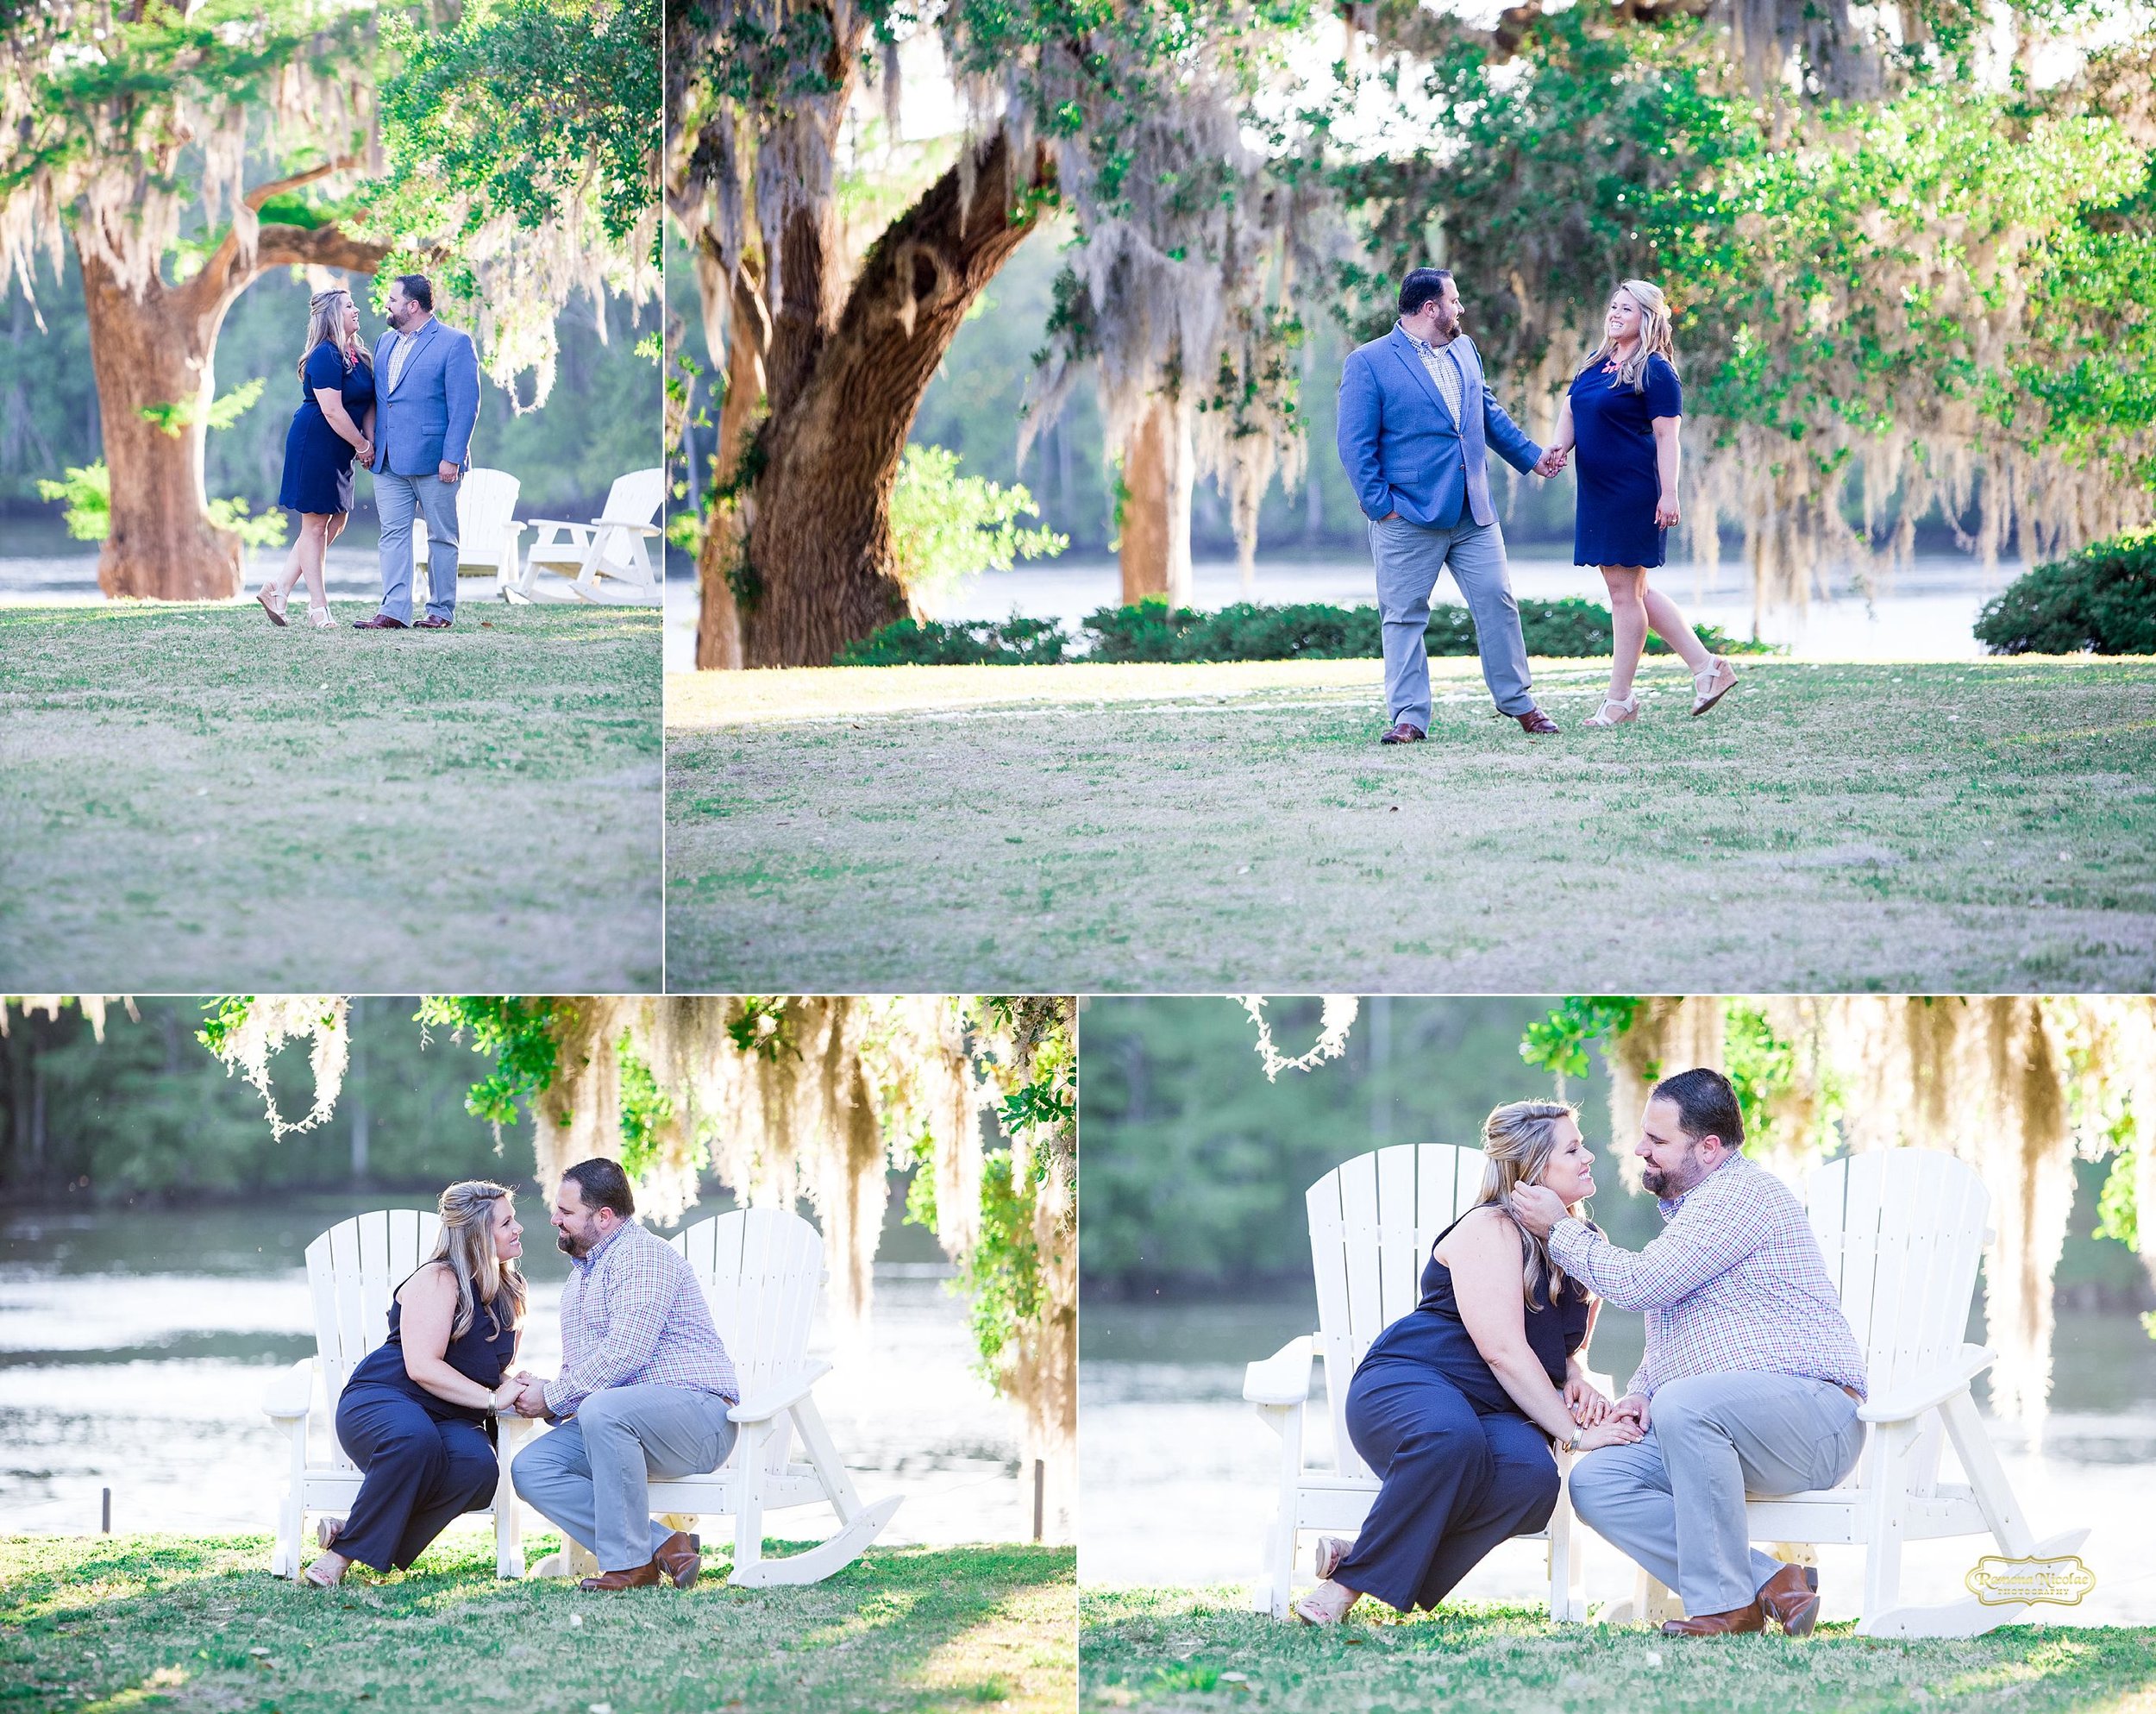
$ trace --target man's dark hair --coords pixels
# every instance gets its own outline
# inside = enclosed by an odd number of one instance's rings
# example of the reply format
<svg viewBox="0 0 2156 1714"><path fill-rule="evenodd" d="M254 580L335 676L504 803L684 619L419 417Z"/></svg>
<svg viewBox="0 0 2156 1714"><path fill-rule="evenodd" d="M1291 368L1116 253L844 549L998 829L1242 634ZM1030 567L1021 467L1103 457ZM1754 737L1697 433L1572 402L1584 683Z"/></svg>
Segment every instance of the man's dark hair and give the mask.
<svg viewBox="0 0 2156 1714"><path fill-rule="evenodd" d="M1652 1089L1652 1098L1670 1100L1677 1108L1680 1126L1687 1136L1695 1141L1711 1134L1719 1138L1727 1152L1736 1152L1744 1141L1744 1127L1738 1099L1731 1082L1720 1072L1708 1068L1695 1068L1661 1080Z"/></svg>
<svg viewBox="0 0 2156 1714"><path fill-rule="evenodd" d="M586 1206L592 1209L610 1209L625 1221L632 1218L636 1209L629 1180L617 1162L598 1157L575 1165L564 1171L563 1178L576 1183Z"/></svg>
<svg viewBox="0 0 2156 1714"><path fill-rule="evenodd" d="M433 295L430 283L425 275L413 273L397 276L397 284L401 286L406 297L417 304L424 311L431 313L433 306Z"/></svg>
<svg viewBox="0 0 2156 1714"><path fill-rule="evenodd" d="M1448 269L1420 267L1410 271L1401 284L1398 298L1399 313L1403 317L1413 315L1430 302L1442 297L1445 286L1454 279Z"/></svg>

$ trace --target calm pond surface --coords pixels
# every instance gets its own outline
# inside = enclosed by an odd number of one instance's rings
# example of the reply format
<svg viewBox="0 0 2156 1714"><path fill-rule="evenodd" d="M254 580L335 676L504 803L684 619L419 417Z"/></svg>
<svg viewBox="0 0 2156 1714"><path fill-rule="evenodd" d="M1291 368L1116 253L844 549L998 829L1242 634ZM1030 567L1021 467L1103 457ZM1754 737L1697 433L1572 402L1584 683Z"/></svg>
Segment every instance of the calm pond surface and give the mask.
<svg viewBox="0 0 2156 1714"><path fill-rule="evenodd" d="M1315 1327L1314 1306L1292 1300L1222 1304L1087 1303L1081 1317L1081 1579L1092 1584L1133 1585L1249 1584L1261 1555L1276 1491L1279 1441L1241 1397L1244 1366ZM1985 1419L2021 1505L2039 1539L2083 1525L2093 1530L2082 1553L2098 1582L2079 1607L2037 1607L2034 1615L2062 1623L2156 1623L2156 1347L2132 1315L2061 1311L2056 1336L2051 1412L2034 1440L2017 1423ZM1905 1551L1904 1599L1915 1604L1942 1603L1964 1595L1963 1576L1990 1547L1988 1536L1913 1544ZM1502 1546L1459 1587L1459 1598L1532 1602L1547 1595L1544 1549L1539 1542ZM1598 1327L1589 1363L1623 1385L1644 1342L1640 1317L1611 1312ZM1856 1617L1864 1573L1860 1549L1829 1548L1821 1550L1827 1618ZM1616 1549L1588 1534L1585 1566L1589 1603L1628 1596L1634 1568ZM1313 1404L1305 1423L1311 1461L1328 1455L1332 1436L1313 1363ZM1309 1574L1309 1538L1305 1536L1299 1570ZM1959 1480L1950 1451L1944 1476Z"/></svg>
<svg viewBox="0 0 2156 1714"><path fill-rule="evenodd" d="M366 1194L250 1210L20 1213L0 1223L0 1531L85 1532L98 1529L101 1488L111 1487L116 1531L243 1532L266 1529L285 1482L285 1442L259 1409L263 1389L277 1371L314 1353L304 1249L323 1228L367 1207L430 1205L426 1198ZM939 1264L879 1263L870 1323L861 1338L841 1346L821 1308L811 1347L837 1363L815 1395L864 1500L901 1492L906 1500L881 1540L896 1543L1022 1540L1031 1535L1031 1480L1021 1481L1018 1415L968 1369L973 1350L962 1301L948 1293ZM536 1371L552 1374L559 1363L558 1303L567 1266L542 1221L525 1257L534 1301L523 1356ZM773 1515L773 1532L799 1538L826 1533L833 1521L821 1507Z"/></svg>

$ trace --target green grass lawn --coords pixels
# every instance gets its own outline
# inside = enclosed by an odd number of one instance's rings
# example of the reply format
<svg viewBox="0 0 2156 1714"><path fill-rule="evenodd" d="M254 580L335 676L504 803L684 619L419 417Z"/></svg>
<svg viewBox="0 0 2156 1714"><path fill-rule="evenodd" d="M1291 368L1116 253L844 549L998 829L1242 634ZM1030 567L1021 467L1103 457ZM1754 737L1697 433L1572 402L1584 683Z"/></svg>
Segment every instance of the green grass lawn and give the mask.
<svg viewBox="0 0 2156 1714"><path fill-rule="evenodd" d="M1828 1625L1801 1642L1769 1635L1683 1642L1644 1627L1552 1626L1542 1612L1481 1604L1449 1606L1398 1623L1370 1623L1359 1610L1343 1628L1318 1631L1243 1610L1241 1590L1088 1590L1081 1597L1081 1710L1270 1711L1275 1714L1421 1714L1421 1711L1489 1711L1490 1714L1911 1714L1911 1711L2104 1711L2106 1714L2147 1714L2156 1708L2156 1629L2021 1625L1960 1642L1890 1642L1857 1637L1849 1625Z"/></svg>
<svg viewBox="0 0 2156 1714"><path fill-rule="evenodd" d="M1438 704L1429 743L1383 749L1379 663L1362 661L1169 666L835 669L674 675L668 680L668 982L678 989L1452 992L2147 989L2156 970L2156 660L2018 660L1939 664L1741 662L1739 689L1696 722L1681 668L1649 666L1639 723L1602 733L1581 730L1607 679L1599 662L1539 662L1536 694L1564 733L1534 741L1493 712L1473 661L1433 660Z"/></svg>
<svg viewBox="0 0 2156 1714"><path fill-rule="evenodd" d="M657 985L661 956L661 632L656 612L467 602L448 633L276 631L255 606L0 606L0 984L37 991L604 991Z"/></svg>
<svg viewBox="0 0 2156 1714"><path fill-rule="evenodd" d="M564 1581L499 1582L494 1575L491 1537L439 1541L409 1573L378 1578L359 1570L335 1593L308 1589L267 1574L266 1538L0 1536L0 1707L42 1713L166 1710L392 1714L444 1710L545 1714L789 1710L806 1714L1003 1709L1012 1714L1069 1714L1075 1698L1075 1557L1071 1550L1022 1546L875 1550L820 1585L762 1591L733 1591L708 1573L695 1587L587 1595Z"/></svg>

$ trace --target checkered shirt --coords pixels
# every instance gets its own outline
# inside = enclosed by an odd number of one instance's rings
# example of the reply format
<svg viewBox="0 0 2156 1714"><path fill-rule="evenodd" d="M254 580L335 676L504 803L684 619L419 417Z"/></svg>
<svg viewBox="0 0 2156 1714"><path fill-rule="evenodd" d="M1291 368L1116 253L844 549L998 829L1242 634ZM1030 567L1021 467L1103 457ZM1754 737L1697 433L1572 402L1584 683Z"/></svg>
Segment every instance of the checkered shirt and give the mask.
<svg viewBox="0 0 2156 1714"><path fill-rule="evenodd" d="M572 1416L582 1401L596 1391L630 1384L661 1384L711 1393L730 1403L739 1402L738 1381L690 1263L659 1237L631 1220L582 1257L572 1258L572 1275L563 1291L561 1310L563 1356L561 1373L543 1390L549 1413L557 1417Z"/></svg>
<svg viewBox="0 0 2156 1714"><path fill-rule="evenodd" d="M1664 1230L1638 1253L1621 1249L1577 1220L1561 1220L1549 1235L1549 1252L1566 1272L1617 1308L1645 1312L1645 1351L1627 1391L1647 1397L1670 1381L1700 1374L1761 1371L1816 1378L1866 1391L1865 1366L1797 1196L1774 1175L1739 1155L1732 1157L1682 1198L1659 1202Z"/></svg>
<svg viewBox="0 0 2156 1714"><path fill-rule="evenodd" d="M1401 330L1415 350L1423 366L1450 409L1456 426L1463 423L1463 379L1456 360L1448 355L1449 348L1438 348L1407 332L1403 325Z"/></svg>

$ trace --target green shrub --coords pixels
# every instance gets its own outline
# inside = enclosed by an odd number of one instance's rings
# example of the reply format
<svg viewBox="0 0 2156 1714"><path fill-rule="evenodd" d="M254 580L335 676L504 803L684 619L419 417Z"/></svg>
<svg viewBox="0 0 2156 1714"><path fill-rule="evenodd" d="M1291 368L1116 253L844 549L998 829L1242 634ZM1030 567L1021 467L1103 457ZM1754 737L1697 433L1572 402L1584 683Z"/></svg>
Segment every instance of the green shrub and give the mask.
<svg viewBox="0 0 2156 1714"><path fill-rule="evenodd" d="M2148 531L2090 545L2066 559L2036 566L1984 606L1975 627L1975 636L1992 654L2156 654L2156 531Z"/></svg>
<svg viewBox="0 0 2156 1714"><path fill-rule="evenodd" d="M1014 615L1006 621L918 622L910 618L899 619L841 650L834 665L962 664L1024 664L1062 662L1070 639L1057 621L1029 619Z"/></svg>

